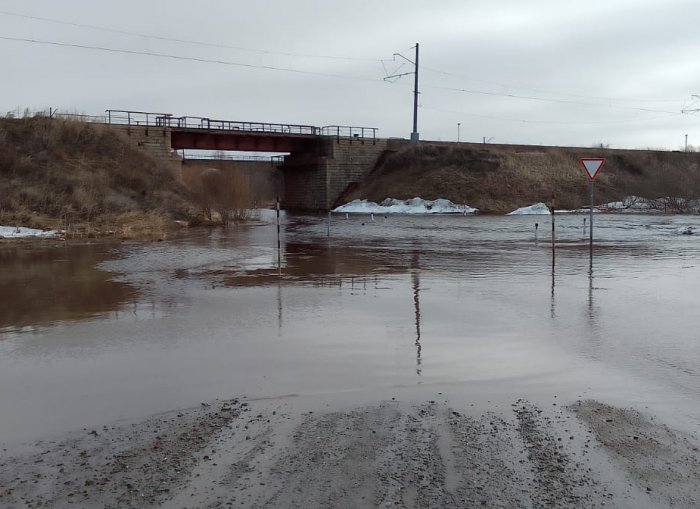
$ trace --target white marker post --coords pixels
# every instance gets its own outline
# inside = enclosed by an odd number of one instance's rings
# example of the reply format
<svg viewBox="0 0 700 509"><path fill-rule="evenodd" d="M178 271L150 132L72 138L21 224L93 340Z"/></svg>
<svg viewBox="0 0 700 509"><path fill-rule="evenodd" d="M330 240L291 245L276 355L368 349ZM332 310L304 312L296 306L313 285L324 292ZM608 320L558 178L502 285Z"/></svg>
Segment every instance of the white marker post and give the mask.
<svg viewBox="0 0 700 509"><path fill-rule="evenodd" d="M590 216L589 233L589 248L592 256L593 236L593 210L594 206L593 197L593 184L595 179L605 163L605 158L581 158L580 160L585 170L589 180L589 197L590 205L589 212Z"/></svg>

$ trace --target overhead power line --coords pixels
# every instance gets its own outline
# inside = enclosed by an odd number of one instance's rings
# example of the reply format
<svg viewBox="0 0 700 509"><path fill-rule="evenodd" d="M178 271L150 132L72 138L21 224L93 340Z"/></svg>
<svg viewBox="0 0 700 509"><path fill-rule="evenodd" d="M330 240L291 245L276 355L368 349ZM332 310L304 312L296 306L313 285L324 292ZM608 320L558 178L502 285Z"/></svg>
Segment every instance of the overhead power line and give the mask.
<svg viewBox="0 0 700 509"><path fill-rule="evenodd" d="M215 64L247 68L277 71L336 78L360 81L377 82L381 83L382 79L362 78L362 77L303 70L287 67L281 67L259 64L252 64L215 59L186 56L148 51L143 51L122 49L82 44L70 43L65 43L54 41L16 37L0 36L0 40L12 41L54 46L92 50L121 54L146 56L176 60Z"/></svg>
<svg viewBox="0 0 700 509"><path fill-rule="evenodd" d="M107 27L54 19L37 16L4 11L0 11L0 15L9 16L43 22L112 33L151 39L155 40L171 42L223 49L229 49L233 50L263 54L272 54L296 57L339 60L381 62L381 59L374 58L354 57L333 55L298 53L278 51L235 46L180 38L161 36Z"/></svg>
<svg viewBox="0 0 700 509"><path fill-rule="evenodd" d="M560 121L538 120L533 120L493 116L439 108L426 106L421 107L427 110L464 116L517 123L532 124L565 125L600 125L626 123L643 122L655 120L668 117L667 115L650 117L641 119L637 118L633 119L602 121Z"/></svg>
<svg viewBox="0 0 700 509"><path fill-rule="evenodd" d="M564 104L571 104L585 106L604 107L629 110L642 111L656 113L662 113L676 115L682 115L682 111L671 111L648 108L596 103L572 100L548 98L507 93L486 91L434 85L423 85L423 88L429 88L478 95L506 97L518 99Z"/></svg>
<svg viewBox="0 0 700 509"><path fill-rule="evenodd" d="M115 28L63 20L33 15L7 11L0 11L0 15L36 21L99 31L155 40L223 49L227 49L266 55L337 60L374 62L383 64L387 59L319 54L299 53L252 48L174 37L162 36ZM643 103L678 102L672 99L639 99L602 97L552 91L538 89L494 82L465 75L422 66L424 70L444 76L450 76L504 88L526 90L537 93L577 99L598 100L612 102ZM529 97L502 92L503 96L529 99ZM120 50L103 49L107 51L118 51ZM89 45L76 45L73 47L80 47ZM494 91L493 95L500 95Z"/></svg>
<svg viewBox="0 0 700 509"><path fill-rule="evenodd" d="M437 74L445 76L449 76L490 85L501 87L505 89L515 89L526 90L537 93L575 98L596 100L617 102L658 103L666 102L671 103L677 103L679 99L671 99L667 98L661 99L637 98L627 98L598 96L594 96L570 93L547 90L520 86L518 85L506 84L485 80L462 74L454 73L423 66L424 70Z"/></svg>
<svg viewBox="0 0 700 509"><path fill-rule="evenodd" d="M145 56L175 60L214 64L245 68L275 71L334 78L339 79L379 83L384 82L378 78L370 78L298 69L294 68L259 64L254 64L217 59L188 56L144 50L132 50L85 44L69 43L47 40L20 37L0 36L1 40L70 48L99 51L120 54ZM573 100L540 97L498 92L434 85L423 85L424 88L450 91L469 94L509 98L561 104L571 104L580 106L601 107L675 115L681 115L690 111L688 110L671 111L649 108L596 103Z"/></svg>

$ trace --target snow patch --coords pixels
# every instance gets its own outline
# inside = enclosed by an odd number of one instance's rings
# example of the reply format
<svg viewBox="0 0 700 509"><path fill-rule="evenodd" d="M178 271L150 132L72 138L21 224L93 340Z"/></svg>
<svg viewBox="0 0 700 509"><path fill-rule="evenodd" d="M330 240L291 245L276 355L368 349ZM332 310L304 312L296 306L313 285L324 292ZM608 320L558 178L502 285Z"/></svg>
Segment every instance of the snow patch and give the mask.
<svg viewBox="0 0 700 509"><path fill-rule="evenodd" d="M546 204L540 202L526 207L522 207L515 210L506 215L551 215L549 208Z"/></svg>
<svg viewBox="0 0 700 509"><path fill-rule="evenodd" d="M54 230L42 230L22 227L0 226L0 238L20 238L33 237L50 238L60 236L61 232Z"/></svg>
<svg viewBox="0 0 700 509"><path fill-rule="evenodd" d="M425 200L417 197L409 200L401 200L390 198L385 199L379 204L365 200L356 200L333 209L333 212L343 213L388 214L477 214L479 210L464 204L456 204L447 199Z"/></svg>

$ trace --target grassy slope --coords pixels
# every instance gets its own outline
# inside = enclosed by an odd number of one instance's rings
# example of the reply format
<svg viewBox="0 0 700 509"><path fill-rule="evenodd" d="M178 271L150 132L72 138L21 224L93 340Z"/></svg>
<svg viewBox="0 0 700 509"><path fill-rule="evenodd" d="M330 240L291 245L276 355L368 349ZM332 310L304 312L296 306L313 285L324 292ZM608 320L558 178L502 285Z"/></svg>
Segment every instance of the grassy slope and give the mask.
<svg viewBox="0 0 700 509"><path fill-rule="evenodd" d="M417 196L427 199L446 198L459 203L466 203L487 212L502 213L540 201L549 203L554 190L557 208L577 208L588 204L588 181L579 162L579 157L607 157L606 165L596 181L596 202L601 203L620 199L629 195L656 198L667 196L700 198L700 154L653 151L636 151L466 144L453 144L422 142L417 148L405 144L387 157L358 188L345 197L345 201L358 198L380 201L388 197L404 199Z"/></svg>
<svg viewBox="0 0 700 509"><path fill-rule="evenodd" d="M168 168L161 167L148 157L134 149L122 136L101 126L65 119L36 116L22 119L0 119L0 223L38 227L53 227L70 222L106 228L137 222L147 223L155 220L188 219L192 207L188 191L178 183Z"/></svg>

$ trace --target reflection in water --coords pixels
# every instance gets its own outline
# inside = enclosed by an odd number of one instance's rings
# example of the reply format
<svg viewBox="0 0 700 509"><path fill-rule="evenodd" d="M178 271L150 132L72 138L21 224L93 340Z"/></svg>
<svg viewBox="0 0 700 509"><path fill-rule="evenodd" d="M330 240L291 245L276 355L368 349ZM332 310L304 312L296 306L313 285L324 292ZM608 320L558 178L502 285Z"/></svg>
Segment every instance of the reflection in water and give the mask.
<svg viewBox="0 0 700 509"><path fill-rule="evenodd" d="M283 323L283 310L282 293L282 289L281 280L282 279L278 280L277 291L278 318L278 330L281 331Z"/></svg>
<svg viewBox="0 0 700 509"><path fill-rule="evenodd" d="M556 318L555 297L555 258L556 257L552 256L551 273L551 286L550 309L550 316L553 320Z"/></svg>
<svg viewBox="0 0 700 509"><path fill-rule="evenodd" d="M588 292L588 316L591 323L591 326L595 325L595 318L593 296L593 279L594 281L593 272L593 263L592 250L590 253L589 262L588 281L589 279Z"/></svg>
<svg viewBox="0 0 700 509"><path fill-rule="evenodd" d="M420 322L421 317L420 310L420 278L419 255L416 251L413 256L411 265L412 271L412 282L414 306L415 317L416 337L415 343L416 349L416 372L419 377L422 373L421 362L421 350L422 352Z"/></svg>
<svg viewBox="0 0 700 509"><path fill-rule="evenodd" d="M277 250L274 223L227 230L190 231L183 238L159 243L125 243L115 253L102 244L52 248L29 246L0 249L0 328L99 315L101 320L62 324L32 334L0 333L0 428L19 435L76 428L196 404L204 400L240 394L267 397L283 394L311 394L427 384L494 380L493 387L512 388L521 396L524 385L579 396L581 387L600 387L621 399L647 379L672 387L658 396L700 395L700 347L694 315L700 268L687 262L700 258L698 237L676 235L678 219L630 218L616 216L597 219L596 267L585 264L588 247L580 238L580 217L557 216L557 259L549 258L550 246L545 237L533 248L531 217L403 217L361 225L361 219L338 222L331 242L325 239L325 225L306 215L283 231L281 250ZM430 300L421 302L421 279L430 281ZM129 284L117 283L95 265L113 272ZM424 330L429 332L429 351L423 352Z"/></svg>
<svg viewBox="0 0 700 509"><path fill-rule="evenodd" d="M98 264L109 257L113 245L104 243L90 244L67 244L58 246L7 246L0 249L0 293L5 301L0 308L0 331L18 330L24 327L42 325L69 320L77 320L107 315L129 302L136 302L137 292L133 286L111 280L114 275L96 268Z"/></svg>

